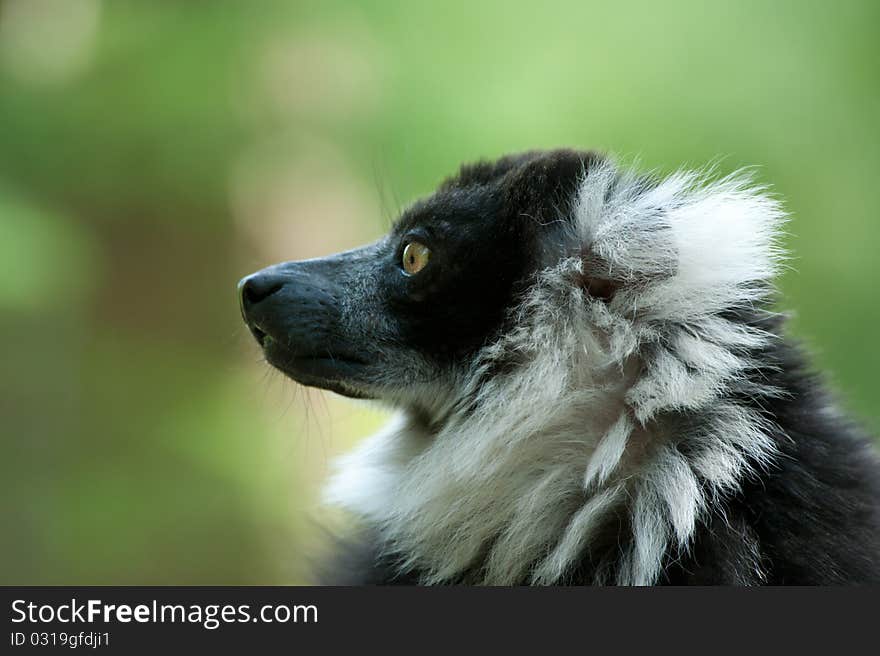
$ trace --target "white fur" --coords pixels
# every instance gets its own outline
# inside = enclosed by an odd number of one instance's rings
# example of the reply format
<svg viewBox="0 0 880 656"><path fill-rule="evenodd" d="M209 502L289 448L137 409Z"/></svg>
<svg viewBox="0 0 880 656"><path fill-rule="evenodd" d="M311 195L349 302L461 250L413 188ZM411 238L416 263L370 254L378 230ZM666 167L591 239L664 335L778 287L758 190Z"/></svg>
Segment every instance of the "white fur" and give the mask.
<svg viewBox="0 0 880 656"><path fill-rule="evenodd" d="M404 414L341 461L326 497L377 524L389 549L402 555L401 567L419 567L427 584L462 579L485 584L552 583L562 580L588 549L597 529L614 513L626 515L632 533L612 559L597 563L596 582L642 585L655 583L669 549L686 550L704 512L738 485L751 466L768 463L775 453L766 423L754 411L728 398L729 385L743 378L751 363L742 353L775 337L720 317L722 311L761 303L782 257L777 241L784 215L778 204L740 174L712 182L698 173L680 172L648 186L634 173L603 163L585 173L574 208L570 249L543 271L515 315L517 328L481 352L464 378L463 397L475 399L469 411L454 412L434 434ZM619 286L608 303L583 293L583 276L607 276ZM695 429L681 436L663 416L673 410L701 417ZM483 379L493 362L513 352L523 364L512 372ZM687 441L689 458L678 448Z"/></svg>

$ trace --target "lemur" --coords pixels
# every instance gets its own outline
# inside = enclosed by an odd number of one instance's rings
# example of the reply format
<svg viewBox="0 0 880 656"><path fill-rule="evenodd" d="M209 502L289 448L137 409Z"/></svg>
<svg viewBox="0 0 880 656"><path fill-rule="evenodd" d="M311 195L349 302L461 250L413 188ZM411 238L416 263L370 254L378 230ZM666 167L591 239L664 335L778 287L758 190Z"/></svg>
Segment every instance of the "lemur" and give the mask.
<svg viewBox="0 0 880 656"><path fill-rule="evenodd" d="M880 464L869 440L837 407L799 346L783 332L784 316L776 312L773 280L787 256L779 239L786 215L779 201L742 171L726 177L683 170L665 177L638 172L598 153L555 149L522 153L463 166L430 196L405 209L387 236L361 248L323 258L272 265L239 282L241 313L269 363L299 383L390 406L397 413L386 427L341 459L326 491L327 500L354 513L362 528L341 545L325 582L342 584L633 585L676 584L851 584L880 582Z"/></svg>

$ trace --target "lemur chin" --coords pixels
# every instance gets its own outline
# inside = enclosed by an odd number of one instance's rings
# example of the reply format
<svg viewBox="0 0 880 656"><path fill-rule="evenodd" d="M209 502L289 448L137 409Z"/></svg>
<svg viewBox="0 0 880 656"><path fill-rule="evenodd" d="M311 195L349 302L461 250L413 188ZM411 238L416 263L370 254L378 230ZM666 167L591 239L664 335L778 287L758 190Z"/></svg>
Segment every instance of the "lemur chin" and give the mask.
<svg viewBox="0 0 880 656"><path fill-rule="evenodd" d="M524 153L464 166L429 196L405 210L387 236L362 248L319 259L277 264L245 278L239 285L243 317L271 364L301 384L383 402L398 411L391 423L340 461L325 496L359 517L363 529L340 552L327 582L407 584L842 584L880 582L880 467L869 442L834 405L797 345L782 332L783 317L772 311L773 280L785 255L779 240L785 214L780 204L741 172L724 178L687 170L662 178L626 170L598 153L559 150Z"/></svg>

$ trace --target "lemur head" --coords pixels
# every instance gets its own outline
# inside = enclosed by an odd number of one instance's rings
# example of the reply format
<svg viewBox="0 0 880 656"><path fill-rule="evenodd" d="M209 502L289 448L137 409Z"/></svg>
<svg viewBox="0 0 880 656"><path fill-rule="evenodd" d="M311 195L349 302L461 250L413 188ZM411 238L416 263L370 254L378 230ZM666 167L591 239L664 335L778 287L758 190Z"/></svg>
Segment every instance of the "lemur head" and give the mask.
<svg viewBox="0 0 880 656"><path fill-rule="evenodd" d="M539 272L567 256L578 255L578 245L568 238L572 228L565 224L576 202L577 184L599 160L595 154L563 150L548 152L532 152L462 167L459 174L444 181L433 195L415 203L400 216L390 233L375 243L326 258L277 264L243 279L239 285L242 314L270 363L300 383L332 390L348 396L378 398L431 414L456 397L463 376L472 366L479 351L509 330L513 312Z"/></svg>

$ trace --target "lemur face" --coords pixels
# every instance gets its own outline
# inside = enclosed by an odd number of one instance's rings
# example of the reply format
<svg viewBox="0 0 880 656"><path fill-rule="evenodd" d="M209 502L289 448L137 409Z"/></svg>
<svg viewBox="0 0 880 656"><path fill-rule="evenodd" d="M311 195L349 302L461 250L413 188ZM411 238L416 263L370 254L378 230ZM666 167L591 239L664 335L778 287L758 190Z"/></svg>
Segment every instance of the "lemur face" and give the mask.
<svg viewBox="0 0 880 656"><path fill-rule="evenodd" d="M238 284L243 318L262 348L268 362L298 382L355 397L381 399L428 408L455 385L455 372L467 367L473 356L503 330L509 314L534 273L563 255L561 223L568 210L579 179L596 158L590 154L566 151L528 153L463 167L458 175L445 181L433 195L414 204L402 214L389 234L373 244L325 258L276 264L247 277Z"/></svg>

